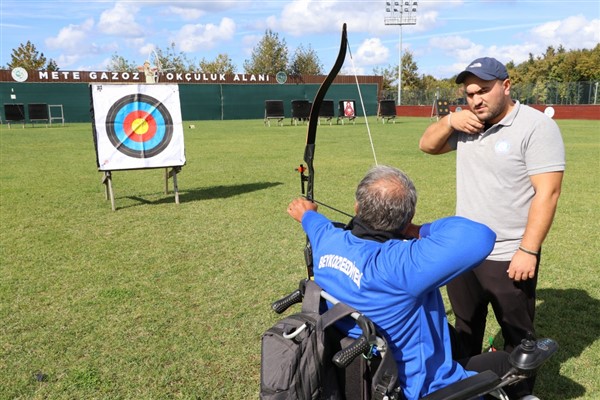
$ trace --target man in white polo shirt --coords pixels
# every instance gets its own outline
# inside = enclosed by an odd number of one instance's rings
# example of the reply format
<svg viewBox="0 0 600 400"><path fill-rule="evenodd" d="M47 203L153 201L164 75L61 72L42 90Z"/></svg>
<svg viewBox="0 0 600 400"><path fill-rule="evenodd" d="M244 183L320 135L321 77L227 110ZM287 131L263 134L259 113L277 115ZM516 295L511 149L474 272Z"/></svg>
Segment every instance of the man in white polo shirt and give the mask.
<svg viewBox="0 0 600 400"><path fill-rule="evenodd" d="M565 163L564 146L559 128L553 120L542 113L511 99L511 83L505 66L494 58L483 57L475 60L456 77L456 84L463 84L469 109L452 113L429 126L420 139L419 147L424 152L436 155L456 150L456 177L457 189L456 214L486 224L498 235L493 251L479 267L456 278L447 285L448 294L456 319L456 328L461 342L468 354L475 355L482 351L488 304L491 303L505 342L504 349L509 352L529 334L534 334L535 293L542 244L552 224L560 192Z"/></svg>

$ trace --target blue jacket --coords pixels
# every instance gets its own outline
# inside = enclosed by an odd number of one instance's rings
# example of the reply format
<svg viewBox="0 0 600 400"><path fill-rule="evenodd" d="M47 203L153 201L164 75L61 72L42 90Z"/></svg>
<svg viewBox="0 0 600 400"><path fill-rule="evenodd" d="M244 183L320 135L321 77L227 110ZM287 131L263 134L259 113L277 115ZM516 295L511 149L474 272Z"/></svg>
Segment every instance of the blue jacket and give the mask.
<svg viewBox="0 0 600 400"><path fill-rule="evenodd" d="M452 359L449 331L443 302L439 288L460 274L475 267L486 258L494 246L495 234L486 226L461 217L450 217L438 220L421 228L421 239L404 241L392 239L382 243L354 236L350 231L334 227L326 217L314 211L308 211L303 216L302 225L313 247L315 281L326 291L341 301L359 310L371 319L386 336L398 366L400 384L407 399L416 399L476 373L465 370ZM356 326L348 326L349 334L357 337L360 331Z"/></svg>

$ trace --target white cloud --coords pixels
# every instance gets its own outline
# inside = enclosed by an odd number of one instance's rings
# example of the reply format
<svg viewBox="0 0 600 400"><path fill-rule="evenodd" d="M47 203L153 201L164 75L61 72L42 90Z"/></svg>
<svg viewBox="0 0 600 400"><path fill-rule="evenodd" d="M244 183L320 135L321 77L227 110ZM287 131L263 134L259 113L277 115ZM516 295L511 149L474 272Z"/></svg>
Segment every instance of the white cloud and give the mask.
<svg viewBox="0 0 600 400"><path fill-rule="evenodd" d="M99 19L98 27L102 33L109 35L116 35L120 37L132 37L143 36L145 29L143 25L139 23L136 17L140 9L139 6L132 2L117 2L112 9L102 12Z"/></svg>
<svg viewBox="0 0 600 400"><path fill-rule="evenodd" d="M469 48L473 46L473 42L470 40L461 36L453 35L446 36L435 37L429 40L429 45L437 50L438 49L446 53L452 53L456 50L461 49L465 49Z"/></svg>
<svg viewBox="0 0 600 400"><path fill-rule="evenodd" d="M175 15L186 21L197 20L202 17L213 15L231 10L239 12L251 5L251 2L241 2L238 0L220 0L218 1L182 1L178 2L174 5L169 5L166 9L165 14L170 14Z"/></svg>
<svg viewBox="0 0 600 400"><path fill-rule="evenodd" d="M562 20L547 22L531 29L525 35L521 35L524 41L517 40L515 44L497 45L491 45L484 48L485 54L494 57L503 62L514 61L517 65L529 59L530 54L537 56L543 55L549 46L553 46L555 49L561 46L568 50L587 48L592 48L598 44L600 37L600 19L593 20L589 20L582 15L568 17ZM477 56L470 58L473 59L479 57Z"/></svg>
<svg viewBox="0 0 600 400"><path fill-rule="evenodd" d="M286 4L282 11L279 19L273 18L269 18L269 27L275 31L284 31L296 36L309 33L317 33L329 28L328 25L333 24L340 12L337 8L337 1L318 2L314 2L310 0L295 0Z"/></svg>
<svg viewBox="0 0 600 400"><path fill-rule="evenodd" d="M284 32L294 36L303 36L318 33L337 31L341 30L342 25L346 23L350 40L353 34L367 32L371 35L389 33L389 27L383 24L385 10L384 3L364 2L352 2L336 0L327 1L305 0L296 0L288 3L284 6L279 17L271 17L267 19L267 26L274 31ZM414 29L411 25L408 29Z"/></svg>
<svg viewBox="0 0 600 400"><path fill-rule="evenodd" d="M569 17L561 20L547 22L524 31L521 30L522 26L517 24L512 26L490 27L488 32L506 30L513 33L513 44L484 44L478 40L479 34L483 34L487 31L483 29L462 32L458 35L434 36L428 41L430 54L438 53L454 61L435 67L437 76L450 76L462 70L471 60L484 56L494 57L504 63L512 61L518 64L527 60L530 54L537 55L543 54L548 46L553 46L557 48L560 44L567 49L593 48L598 42L600 29L600 20L588 20L581 15Z"/></svg>
<svg viewBox="0 0 600 400"><path fill-rule="evenodd" d="M572 49L593 48L600 40L600 19L589 20L581 14L557 21L551 21L543 24L531 30L531 40L540 43L544 49L548 46L552 45L556 47L560 44L568 50Z"/></svg>
<svg viewBox="0 0 600 400"><path fill-rule="evenodd" d="M62 54L55 60L59 66L69 66L73 65L83 58L81 55L73 55L75 54L70 55L66 55ZM82 70L84 69L80 69L78 70Z"/></svg>
<svg viewBox="0 0 600 400"><path fill-rule="evenodd" d="M386 46L384 46L379 38L370 38L363 41L360 45L354 56L355 62L360 65L367 65L371 66L376 65L388 63L390 52Z"/></svg>
<svg viewBox="0 0 600 400"><path fill-rule="evenodd" d="M88 44L88 39L91 32L94 27L94 23L93 19L88 19L79 25L72 24L61 29L56 37L50 37L45 40L46 45L51 49L57 49L64 50L68 52L73 52L82 51L82 53L87 53L85 50Z"/></svg>
<svg viewBox="0 0 600 400"><path fill-rule="evenodd" d="M208 24L204 25L200 24L194 24L184 25L175 35L174 41L183 52L192 52L200 50L206 50L211 49L223 43L232 39L236 30L236 23L231 19L226 17L221 20L220 25Z"/></svg>
<svg viewBox="0 0 600 400"><path fill-rule="evenodd" d="M379 38L370 38L363 41L355 52L352 52L352 58L350 58L350 54L347 53L346 59L341 71L344 75L360 75L371 74L374 67L388 62L389 54L389 49L385 46L384 46Z"/></svg>
<svg viewBox="0 0 600 400"><path fill-rule="evenodd" d="M93 41L93 34L95 25L93 19L88 19L79 25L70 25L61 29L57 36L46 38L45 43L48 48L60 52L60 54L51 56L62 69L70 67L92 55L103 53L112 52L117 49L117 45L113 43L99 45Z"/></svg>
<svg viewBox="0 0 600 400"><path fill-rule="evenodd" d="M178 16L187 21L198 19L207 13L203 10L193 8L174 6L169 7L169 12Z"/></svg>
<svg viewBox="0 0 600 400"><path fill-rule="evenodd" d="M150 58L151 51L152 52L156 50L156 46L154 44L150 43L149 43L139 47L139 54L143 56L145 60L149 58Z"/></svg>

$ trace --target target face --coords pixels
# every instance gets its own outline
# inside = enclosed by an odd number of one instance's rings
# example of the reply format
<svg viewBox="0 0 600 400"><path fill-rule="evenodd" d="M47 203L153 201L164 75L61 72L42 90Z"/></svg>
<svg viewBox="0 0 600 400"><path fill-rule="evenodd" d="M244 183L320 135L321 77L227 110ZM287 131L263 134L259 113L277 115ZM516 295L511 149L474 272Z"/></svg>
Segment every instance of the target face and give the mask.
<svg viewBox="0 0 600 400"><path fill-rule="evenodd" d="M183 166L185 161L184 139L178 86L167 84L156 85L144 84L135 85L127 84L95 84L90 86L92 101L93 126L97 165L99 170L106 171Z"/></svg>
<svg viewBox="0 0 600 400"><path fill-rule="evenodd" d="M108 138L115 148L125 155L136 158L149 158L160 154L169 144L173 135L173 121L167 108L158 100L148 95L138 93L123 97L113 104L107 113L106 124L106 130Z"/></svg>

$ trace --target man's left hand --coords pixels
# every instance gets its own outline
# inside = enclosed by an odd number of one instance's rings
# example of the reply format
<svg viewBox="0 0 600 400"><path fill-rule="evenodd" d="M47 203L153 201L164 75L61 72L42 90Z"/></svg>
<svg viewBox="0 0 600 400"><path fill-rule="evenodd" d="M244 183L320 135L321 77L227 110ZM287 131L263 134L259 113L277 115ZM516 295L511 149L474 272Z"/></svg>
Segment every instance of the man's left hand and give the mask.
<svg viewBox="0 0 600 400"><path fill-rule="evenodd" d="M317 204L310 201L305 198L300 197L294 200L290 203L287 209L288 214L297 221L301 223L304 213L309 210L317 211L318 207Z"/></svg>
<svg viewBox="0 0 600 400"><path fill-rule="evenodd" d="M534 278L535 274L535 270L537 263L537 257L533 255L525 253L521 251L517 251L514 255L511 261L509 268L507 272L510 279L517 281L522 281Z"/></svg>

